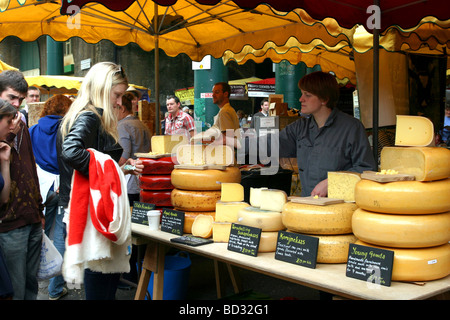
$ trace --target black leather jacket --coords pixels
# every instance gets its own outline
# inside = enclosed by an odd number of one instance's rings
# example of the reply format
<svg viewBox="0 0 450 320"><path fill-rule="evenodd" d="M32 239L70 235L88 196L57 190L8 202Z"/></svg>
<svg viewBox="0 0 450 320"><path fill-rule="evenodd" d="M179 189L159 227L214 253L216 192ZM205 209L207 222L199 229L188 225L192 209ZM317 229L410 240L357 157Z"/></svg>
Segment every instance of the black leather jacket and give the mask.
<svg viewBox="0 0 450 320"><path fill-rule="evenodd" d="M58 162L60 172L59 205L67 207L70 199L71 183L74 169L87 176L89 173L89 167L90 153L86 150L91 148L103 153L110 155L114 160L118 162L122 153L122 149L120 145L116 143L112 137L104 131L101 124L101 120L93 111L87 111L80 114L74 123L70 131L62 142L61 132L58 130L56 145L57 150ZM100 115L103 113L103 109L96 108Z"/></svg>

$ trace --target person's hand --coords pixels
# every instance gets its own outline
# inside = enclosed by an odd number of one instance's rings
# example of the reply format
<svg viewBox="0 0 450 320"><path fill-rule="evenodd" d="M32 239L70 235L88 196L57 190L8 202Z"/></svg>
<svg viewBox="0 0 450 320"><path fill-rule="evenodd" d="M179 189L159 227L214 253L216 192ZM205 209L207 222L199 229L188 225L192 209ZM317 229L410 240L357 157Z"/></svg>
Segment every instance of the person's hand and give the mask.
<svg viewBox="0 0 450 320"><path fill-rule="evenodd" d="M122 169L125 175L126 174L138 175L142 173L144 166L141 160L138 159L136 160L129 158L126 162L122 168ZM130 170L127 170L127 166L131 166L134 168Z"/></svg>
<svg viewBox="0 0 450 320"><path fill-rule="evenodd" d="M3 161L9 161L10 159L10 155L11 147L5 142L0 142L0 160Z"/></svg>
<svg viewBox="0 0 450 320"><path fill-rule="evenodd" d="M12 120L12 125L11 132L15 134L16 136L19 131L21 127L20 124L22 120L21 119L21 114L18 110L16 114L16 115Z"/></svg>
<svg viewBox="0 0 450 320"><path fill-rule="evenodd" d="M311 196L316 196L316 195L320 197L326 197L327 195L328 184L328 180L326 179L318 183L312 191L311 194Z"/></svg>

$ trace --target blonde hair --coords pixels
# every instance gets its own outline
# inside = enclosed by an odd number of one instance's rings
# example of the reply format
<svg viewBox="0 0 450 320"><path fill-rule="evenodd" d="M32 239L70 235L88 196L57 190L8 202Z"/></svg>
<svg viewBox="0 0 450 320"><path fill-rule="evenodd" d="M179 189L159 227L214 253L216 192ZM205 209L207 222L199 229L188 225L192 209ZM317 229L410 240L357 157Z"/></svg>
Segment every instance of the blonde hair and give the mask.
<svg viewBox="0 0 450 320"><path fill-rule="evenodd" d="M101 62L94 65L85 76L77 96L62 121L61 127L62 139L69 133L72 126L80 114L87 111L92 111L101 119L101 123L105 131L109 134L118 142L119 135L117 129L117 118L113 111L111 96L111 89L117 85L122 84L129 85L125 74L121 66L111 62ZM103 115L99 114L96 108L103 108Z"/></svg>

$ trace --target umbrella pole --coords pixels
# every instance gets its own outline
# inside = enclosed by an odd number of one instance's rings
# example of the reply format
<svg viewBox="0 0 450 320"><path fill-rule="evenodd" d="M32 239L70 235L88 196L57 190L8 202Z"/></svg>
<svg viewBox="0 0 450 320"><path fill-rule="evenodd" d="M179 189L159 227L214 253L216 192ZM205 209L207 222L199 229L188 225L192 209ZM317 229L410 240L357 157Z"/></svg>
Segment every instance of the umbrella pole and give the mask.
<svg viewBox="0 0 450 320"><path fill-rule="evenodd" d="M373 153L375 161L378 165L378 142L379 110L379 30L376 26L373 30L373 123L372 128L373 136ZM374 5L379 6L379 0L374 0Z"/></svg>
<svg viewBox="0 0 450 320"><path fill-rule="evenodd" d="M160 121L160 113L159 90L159 38L158 15L158 4L154 3L154 17L155 39L155 55L154 59L155 71L155 134L157 135L161 134L160 129L161 122Z"/></svg>

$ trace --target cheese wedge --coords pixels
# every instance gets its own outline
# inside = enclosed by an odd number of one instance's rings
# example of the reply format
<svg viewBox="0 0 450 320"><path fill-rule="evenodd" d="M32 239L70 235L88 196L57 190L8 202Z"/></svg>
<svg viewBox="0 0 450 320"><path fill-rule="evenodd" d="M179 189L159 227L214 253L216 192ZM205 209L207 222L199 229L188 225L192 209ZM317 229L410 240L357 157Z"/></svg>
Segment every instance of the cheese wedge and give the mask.
<svg viewBox="0 0 450 320"><path fill-rule="evenodd" d="M419 116L403 115L396 115L396 123L395 146L430 146L434 145L434 126L430 119L423 117Z"/></svg>
<svg viewBox="0 0 450 320"><path fill-rule="evenodd" d="M357 205L361 208L370 211L383 213L404 214L424 214L441 213L450 211L450 179L424 182L416 181L399 181L387 183L381 183L363 179L356 185L355 192L355 200Z"/></svg>
<svg viewBox="0 0 450 320"><path fill-rule="evenodd" d="M238 212L242 209L246 207L249 207L249 204L245 202L228 202L218 201L216 204L216 210L215 221L220 222L237 222L238 220Z"/></svg>
<svg viewBox="0 0 450 320"><path fill-rule="evenodd" d="M392 169L397 171L401 174L410 174L414 175L416 181L428 181L444 179L450 177L450 150L445 148L437 147L384 147L381 152L380 165L380 169Z"/></svg>
<svg viewBox="0 0 450 320"><path fill-rule="evenodd" d="M170 199L173 207L177 207L182 211L215 211L216 202L220 200L220 191L193 191L189 190L173 189L170 195Z"/></svg>
<svg viewBox="0 0 450 320"><path fill-rule="evenodd" d="M215 242L219 242L223 243L224 242L228 242L230 233L231 231L231 227L232 223L230 222L217 222L216 220L213 224L213 230L212 235L214 243Z"/></svg>
<svg viewBox="0 0 450 320"><path fill-rule="evenodd" d="M180 145L176 150L176 156L178 164L191 165L202 165L206 164L206 161L204 152L205 146L201 145L193 145L187 144L189 145Z"/></svg>
<svg viewBox="0 0 450 320"><path fill-rule="evenodd" d="M411 282L418 281L429 281L444 278L450 274L450 244L445 244L440 246L425 248L420 248L412 249L384 247L374 245L358 240L356 244L381 248L394 251L394 258L393 262L392 275L391 279L394 281L407 281Z"/></svg>
<svg viewBox="0 0 450 320"><path fill-rule="evenodd" d="M223 165L227 166L232 165L235 161L234 150L230 146L224 145L215 145L211 144L206 147L204 151L205 155L205 160L207 164L216 165Z"/></svg>
<svg viewBox="0 0 450 320"><path fill-rule="evenodd" d="M237 183L221 183L221 201L224 202L240 202L244 200L244 188L241 184Z"/></svg>
<svg viewBox="0 0 450 320"><path fill-rule="evenodd" d="M151 151L160 154L169 154L176 153L177 148L179 145L188 144L187 137L183 135L155 135L151 137Z"/></svg>
<svg viewBox="0 0 450 320"><path fill-rule="evenodd" d="M206 170L178 169L173 169L171 172L171 183L175 188L187 190L205 190L203 191L221 190L221 182L234 183L241 183L241 172L238 167L230 166L223 170L208 169Z"/></svg>
<svg viewBox="0 0 450 320"><path fill-rule="evenodd" d="M358 208L354 213L352 219L352 225L353 233L362 241L377 245L390 247L405 248L419 248L437 246L450 242L450 212L425 215L402 215L375 213Z"/></svg>
<svg viewBox="0 0 450 320"><path fill-rule="evenodd" d="M205 238L210 238L212 235L213 225L214 219L212 216L208 215L204 215L200 214L195 219L192 225L192 235L195 236Z"/></svg>
<svg viewBox="0 0 450 320"><path fill-rule="evenodd" d="M183 233L186 233L191 234L192 232L192 225L196 217L201 214L205 215L209 215L213 217L214 219L215 215L215 211L206 212L204 211L193 212L191 211L185 211L184 220ZM176 210L182 211L184 211L179 208L173 208Z"/></svg>
<svg viewBox="0 0 450 320"><path fill-rule="evenodd" d="M348 202L355 202L354 194L356 183L361 180L361 174L354 172L341 171L339 172L328 172L328 198L339 199L343 199Z"/></svg>
<svg viewBox="0 0 450 320"><path fill-rule="evenodd" d="M249 196L250 205L254 207L260 207L261 199L261 190L265 190L269 189L267 187L257 188L250 187L250 198Z"/></svg>
<svg viewBox="0 0 450 320"><path fill-rule="evenodd" d="M263 189L261 190L260 199L260 208L263 210L281 212L285 203L287 202L287 195L284 191L275 189Z"/></svg>
<svg viewBox="0 0 450 320"><path fill-rule="evenodd" d="M238 212L238 223L247 226L259 228L263 231L277 231L285 229L285 228L281 220L281 214L280 212L264 210L257 208L249 206L242 209Z"/></svg>
<svg viewBox="0 0 450 320"><path fill-rule="evenodd" d="M287 202L283 209L282 216L282 221L285 227L296 232L310 234L330 235L347 234L352 232L352 216L357 207L356 203L350 203L352 202L327 205L325 206Z"/></svg>

